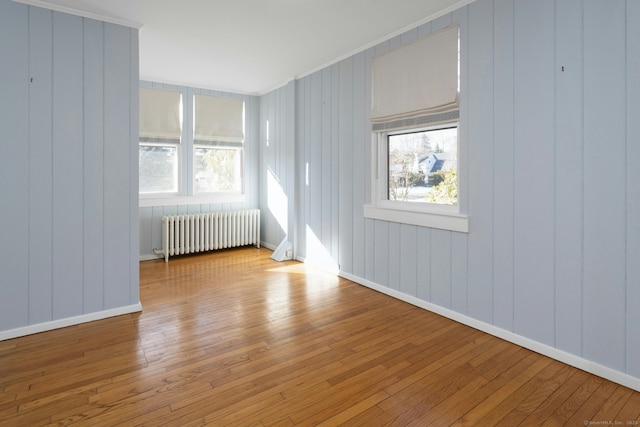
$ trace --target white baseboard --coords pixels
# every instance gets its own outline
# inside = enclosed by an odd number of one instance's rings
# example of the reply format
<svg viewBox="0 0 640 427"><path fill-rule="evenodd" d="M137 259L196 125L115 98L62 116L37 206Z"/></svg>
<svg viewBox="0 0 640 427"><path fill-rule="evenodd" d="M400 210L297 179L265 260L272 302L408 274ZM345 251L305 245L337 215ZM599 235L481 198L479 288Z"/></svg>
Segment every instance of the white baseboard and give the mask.
<svg viewBox="0 0 640 427"><path fill-rule="evenodd" d="M386 287L367 280L341 271L339 276L377 291L448 318L533 351L619 384L640 392L640 378L635 377L617 370L610 368L556 348L522 336L515 333L478 320L451 310Z"/></svg>
<svg viewBox="0 0 640 427"><path fill-rule="evenodd" d="M47 331L89 322L131 313L142 311L142 306L140 302L136 304L82 315L31 325L5 331L0 331L0 341Z"/></svg>
<svg viewBox="0 0 640 427"><path fill-rule="evenodd" d="M260 243L261 247L264 247L270 250L275 251L277 247L277 246L271 244L266 242L262 242Z"/></svg>
<svg viewBox="0 0 640 427"><path fill-rule="evenodd" d="M139 255L139 262L148 261L153 260L164 259L164 255L149 254ZM272 250L272 251L276 249L276 247L272 245L267 243L261 242L260 244L261 246L266 248ZM207 253L212 253L216 251L212 250Z"/></svg>

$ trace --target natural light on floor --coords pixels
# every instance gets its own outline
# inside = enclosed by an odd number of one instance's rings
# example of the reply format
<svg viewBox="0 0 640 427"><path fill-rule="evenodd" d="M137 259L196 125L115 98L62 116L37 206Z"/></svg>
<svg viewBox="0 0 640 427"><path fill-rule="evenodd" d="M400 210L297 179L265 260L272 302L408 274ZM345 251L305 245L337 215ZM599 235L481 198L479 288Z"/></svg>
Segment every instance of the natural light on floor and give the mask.
<svg viewBox="0 0 640 427"><path fill-rule="evenodd" d="M335 274L339 273L339 267L337 263L318 238L308 224L306 227L306 261L318 266L323 269Z"/></svg>

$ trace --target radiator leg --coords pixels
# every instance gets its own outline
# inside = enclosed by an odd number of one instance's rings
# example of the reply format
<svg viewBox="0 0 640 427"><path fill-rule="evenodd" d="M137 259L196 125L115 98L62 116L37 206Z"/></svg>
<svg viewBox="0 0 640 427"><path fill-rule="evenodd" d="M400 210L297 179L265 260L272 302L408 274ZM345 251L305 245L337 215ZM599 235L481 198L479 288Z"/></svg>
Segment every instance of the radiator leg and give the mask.
<svg viewBox="0 0 640 427"><path fill-rule="evenodd" d="M153 251L154 254L164 256L165 260L165 262L168 262L168 252L161 249L158 249L154 248Z"/></svg>

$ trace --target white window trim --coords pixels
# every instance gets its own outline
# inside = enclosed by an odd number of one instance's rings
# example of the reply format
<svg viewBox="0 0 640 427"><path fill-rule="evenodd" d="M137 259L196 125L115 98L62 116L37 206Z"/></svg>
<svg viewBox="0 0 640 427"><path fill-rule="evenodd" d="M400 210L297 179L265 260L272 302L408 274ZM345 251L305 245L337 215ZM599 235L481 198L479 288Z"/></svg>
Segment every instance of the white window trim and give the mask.
<svg viewBox="0 0 640 427"><path fill-rule="evenodd" d="M372 193L371 197L372 203L364 206L364 214L365 218L394 222L467 233L469 229L468 215L460 212L460 204L454 205L444 205L429 203L417 203L388 200L386 195L387 185L387 173L382 171L387 171L387 156L379 153L386 153L387 138L390 132L373 132L372 137L372 148L371 171ZM429 130L431 128L423 128L415 131ZM460 145L460 139L457 144ZM459 130L459 122L457 125Z"/></svg>
<svg viewBox="0 0 640 427"><path fill-rule="evenodd" d="M193 118L195 113L193 107L193 100L195 95L200 93L200 89L192 88L180 88L174 89L182 94L182 114L185 119L183 124L181 141L178 145L178 193L169 192L143 193L138 192L138 203L140 208L147 207L194 205L205 204L223 204L246 203L250 196L246 193L245 145L242 146L242 176L241 191L194 193L193 161L194 157L193 151L195 147L193 135ZM143 82L140 87L154 87L152 82ZM245 124L246 102L243 96L245 107L243 114L243 128Z"/></svg>
<svg viewBox="0 0 640 427"><path fill-rule="evenodd" d="M184 195L166 196L168 195L159 196L150 194L149 197L139 197L139 207L172 206L210 204L233 203L244 203L246 200L246 195L241 193L228 193L209 193L197 195Z"/></svg>
<svg viewBox="0 0 640 427"><path fill-rule="evenodd" d="M364 216L367 218L387 221L439 229L468 233L468 216L460 214L454 214L450 213L442 214L395 209L390 209L372 205L364 205Z"/></svg>

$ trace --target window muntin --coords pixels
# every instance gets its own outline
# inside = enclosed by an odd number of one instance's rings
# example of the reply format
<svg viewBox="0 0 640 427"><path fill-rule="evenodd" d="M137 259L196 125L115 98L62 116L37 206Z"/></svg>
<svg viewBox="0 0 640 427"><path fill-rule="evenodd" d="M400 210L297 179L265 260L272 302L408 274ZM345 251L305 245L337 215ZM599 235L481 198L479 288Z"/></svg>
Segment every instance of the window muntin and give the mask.
<svg viewBox="0 0 640 427"><path fill-rule="evenodd" d="M387 134L385 152L387 158L385 170L387 184L384 198L389 201L420 203L429 203L439 205L457 205L458 201L457 192L458 183L457 176L457 126L442 127L419 131L410 131L399 133Z"/></svg>
<svg viewBox="0 0 640 427"><path fill-rule="evenodd" d="M139 193L144 194L171 193L177 193L179 189L179 148L178 144L147 143L141 142L139 145Z"/></svg>

